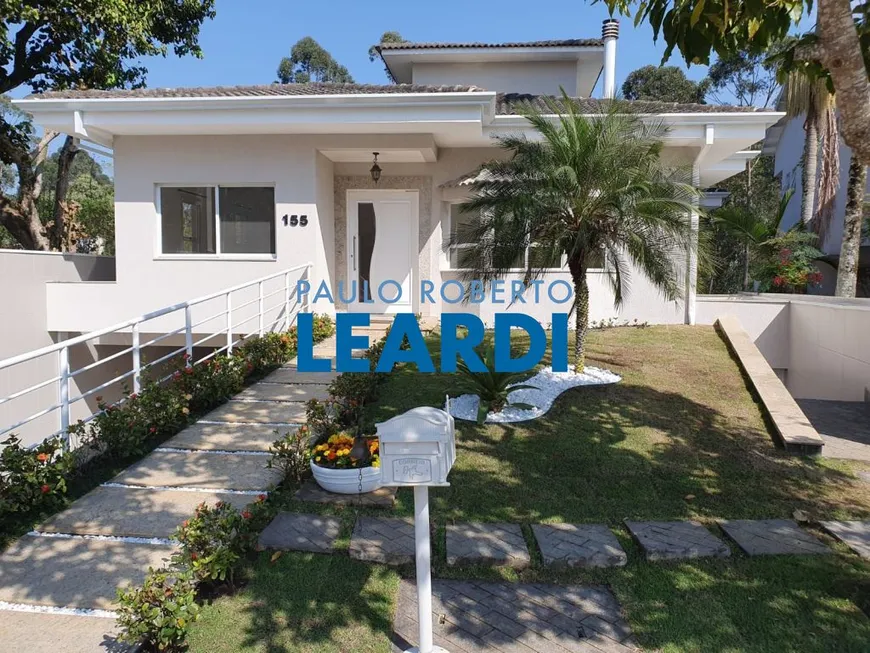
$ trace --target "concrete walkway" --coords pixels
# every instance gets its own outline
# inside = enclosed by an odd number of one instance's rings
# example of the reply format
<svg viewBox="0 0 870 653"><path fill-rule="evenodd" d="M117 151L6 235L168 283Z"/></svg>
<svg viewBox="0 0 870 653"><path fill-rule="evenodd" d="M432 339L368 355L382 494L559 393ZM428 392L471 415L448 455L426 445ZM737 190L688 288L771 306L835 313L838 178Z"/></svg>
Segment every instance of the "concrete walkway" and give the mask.
<svg viewBox="0 0 870 653"><path fill-rule="evenodd" d="M798 399L797 401L801 409L822 437L825 444L822 452L825 457L855 460L870 463L870 404L863 402L854 402L808 399Z"/></svg>
<svg viewBox="0 0 870 653"><path fill-rule="evenodd" d="M300 374L293 361L261 380L154 450L151 454L72 504L0 554L0 650L4 653L90 653L129 650L114 640L116 589L141 582L148 568L163 566L174 550L169 538L180 522L189 517L200 502L228 501L241 508L283 480L279 471L267 468L268 448L277 436L305 420L304 402L311 398L324 398L333 374ZM334 339L328 339L316 347L317 356L334 357Z"/></svg>

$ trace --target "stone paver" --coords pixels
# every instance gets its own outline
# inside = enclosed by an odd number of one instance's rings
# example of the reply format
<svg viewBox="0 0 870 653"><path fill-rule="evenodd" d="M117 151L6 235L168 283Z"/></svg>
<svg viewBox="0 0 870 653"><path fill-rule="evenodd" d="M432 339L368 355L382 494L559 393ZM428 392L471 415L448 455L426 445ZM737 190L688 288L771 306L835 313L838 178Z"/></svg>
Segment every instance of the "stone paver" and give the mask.
<svg viewBox="0 0 870 653"><path fill-rule="evenodd" d="M172 553L172 547L168 546L92 539L25 536L11 545L0 557L0 601L62 607L111 609L115 606L116 589L134 583L141 583L149 566L156 568L162 566Z"/></svg>
<svg viewBox="0 0 870 653"><path fill-rule="evenodd" d="M805 399L798 399L797 401L802 410L821 436L825 443L823 454L827 457L856 460L870 463L870 404L863 402L854 402Z"/></svg>
<svg viewBox="0 0 870 653"><path fill-rule="evenodd" d="M9 611L0 612L0 651L7 653L132 653L132 648L115 640L118 631L113 619L109 618L74 615Z"/></svg>
<svg viewBox="0 0 870 653"><path fill-rule="evenodd" d="M183 449L237 451L267 451L273 442L293 427L282 427L267 425L235 424L209 424L197 423L188 427L164 443L161 447Z"/></svg>
<svg viewBox="0 0 870 653"><path fill-rule="evenodd" d="M338 518L316 515L280 512L259 536L258 547L262 549L295 550L323 553L331 552L336 538L340 532L341 522Z"/></svg>
<svg viewBox="0 0 870 653"><path fill-rule="evenodd" d="M799 527L795 521L789 520L724 520L719 523L725 532L747 555L820 554L828 554L833 552L819 540Z"/></svg>
<svg viewBox="0 0 870 653"><path fill-rule="evenodd" d="M114 478L111 482L143 486L205 488L223 490L267 490L278 484L283 478L281 470L267 468L268 455L216 454L200 452L167 452L155 451Z"/></svg>
<svg viewBox="0 0 870 653"><path fill-rule="evenodd" d="M413 562L415 554L414 525L412 519L388 518L378 518L361 516L357 520L353 530L349 548L350 557L364 561L395 565L409 564Z"/></svg>
<svg viewBox="0 0 870 653"><path fill-rule="evenodd" d="M629 627L622 616L620 606L606 588L579 586L560 586L469 581L435 580L433 584L433 626L435 643L453 653L601 653L605 652L620 653L637 650ZM413 581L402 580L400 586L394 623L394 653L398 653L418 643L417 605L416 588Z"/></svg>
<svg viewBox="0 0 870 653"><path fill-rule="evenodd" d="M545 565L569 567L597 567L624 566L627 561L627 556L612 531L604 525L549 524L545 525L533 524L532 529Z"/></svg>
<svg viewBox="0 0 870 653"><path fill-rule="evenodd" d="M446 539L447 561L448 565L466 564L488 564L509 566L515 568L524 568L530 565L530 556L520 526L516 524L484 523L460 523L446 526Z"/></svg>
<svg viewBox="0 0 870 653"><path fill-rule="evenodd" d="M638 522L625 520L625 524L644 552L647 559L651 561L706 557L730 557L730 550L728 546L699 523L694 521L654 522Z"/></svg>
<svg viewBox="0 0 870 653"><path fill-rule="evenodd" d="M54 533L167 538L173 534L179 524L193 514L197 505L203 502L213 504L220 500L230 503L240 509L252 502L256 498L248 495L107 487L98 487L37 528L38 531Z"/></svg>
<svg viewBox="0 0 870 653"><path fill-rule="evenodd" d="M295 363L283 366L262 379L263 382L273 383L296 384L317 384L328 385L338 376L338 372L299 372L296 367Z"/></svg>
<svg viewBox="0 0 870 653"><path fill-rule="evenodd" d="M360 495L339 494L325 491L310 477L297 491L295 495L296 500L315 503L326 503L336 505L357 505L369 507L393 508L396 503L396 487L383 487L371 492Z"/></svg>
<svg viewBox="0 0 870 653"><path fill-rule="evenodd" d="M306 402L312 399L323 401L329 397L326 385L297 385L261 382L250 386L237 395L235 399L252 399L264 401L299 402Z"/></svg>
<svg viewBox="0 0 870 653"><path fill-rule="evenodd" d="M306 418L305 403L289 402L265 402L237 401L231 400L215 409L203 417L201 421L210 422L235 422L269 424L294 424L303 423Z"/></svg>
<svg viewBox="0 0 870 653"><path fill-rule="evenodd" d="M826 521L821 523L822 527L829 533L844 543L856 553L864 558L870 559L870 521Z"/></svg>

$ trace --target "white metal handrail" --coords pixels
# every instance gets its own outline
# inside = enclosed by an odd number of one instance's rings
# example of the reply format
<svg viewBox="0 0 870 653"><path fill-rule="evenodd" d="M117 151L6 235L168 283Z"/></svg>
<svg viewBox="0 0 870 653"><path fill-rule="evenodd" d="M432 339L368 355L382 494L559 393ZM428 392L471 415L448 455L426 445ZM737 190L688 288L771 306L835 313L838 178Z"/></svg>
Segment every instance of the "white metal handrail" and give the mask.
<svg viewBox="0 0 870 653"><path fill-rule="evenodd" d="M105 328L94 331L45 347L0 361L0 372L54 354L57 358L57 375L0 398L0 406L53 384L57 385L57 402L11 425L0 428L0 438L52 412L58 412L57 434L61 434L68 448L72 404L86 399L117 383L132 377L132 392L140 391L142 374L150 367L169 360L183 353L187 354L187 365L199 364L222 352L230 353L248 335L272 332L282 325L285 330L291 327L297 314L309 310L306 296L296 297L295 282L302 279L310 281L311 263L309 262L188 301L172 305ZM130 333L132 342L130 346L73 370L70 364L70 349L116 333ZM131 354L132 363L129 369L75 396L71 396L71 382L79 375L118 358ZM155 332L150 339L141 343L142 327L148 321L183 313L184 326ZM143 362L142 351L167 339L184 333L184 345L174 349L153 361ZM198 322L193 322L193 309L206 303L224 299L223 309ZM222 327L194 341L194 327L221 319ZM198 360L193 360L194 346L213 346L202 344L217 339L224 342ZM256 298L234 304L232 295L256 288ZM265 284L281 279L283 286L266 292ZM233 322L243 308L249 308L238 322ZM246 329L238 328L255 321L257 326ZM83 421L90 421L99 412L94 412ZM266 317L269 313L275 313L274 319Z"/></svg>

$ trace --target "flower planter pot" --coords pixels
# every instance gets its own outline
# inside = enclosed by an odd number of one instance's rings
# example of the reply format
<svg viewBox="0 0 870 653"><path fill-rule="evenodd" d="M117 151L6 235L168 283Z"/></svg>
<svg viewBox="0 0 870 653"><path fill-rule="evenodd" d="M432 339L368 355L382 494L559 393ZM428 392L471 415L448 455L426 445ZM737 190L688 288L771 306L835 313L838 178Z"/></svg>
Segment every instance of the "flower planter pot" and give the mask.
<svg viewBox="0 0 870 653"><path fill-rule="evenodd" d="M381 486L381 469L376 467L368 467L360 469L332 469L319 466L312 462L310 466L314 478L320 487L326 491L341 494L359 494L361 483L362 493L372 492ZM362 472L362 477L360 480L360 472Z"/></svg>

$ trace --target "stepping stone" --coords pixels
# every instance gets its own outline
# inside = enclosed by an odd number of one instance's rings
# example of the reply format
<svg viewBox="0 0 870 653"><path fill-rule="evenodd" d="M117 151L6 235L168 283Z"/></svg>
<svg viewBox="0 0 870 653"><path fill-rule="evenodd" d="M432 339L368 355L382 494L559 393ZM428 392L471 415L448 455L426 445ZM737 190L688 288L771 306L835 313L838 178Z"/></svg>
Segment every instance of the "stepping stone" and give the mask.
<svg viewBox="0 0 870 653"><path fill-rule="evenodd" d="M306 416L305 405L301 403L279 402L270 401L266 402L235 401L231 400L212 411L201 419L206 422L233 422L269 424L300 424L305 422Z"/></svg>
<svg viewBox="0 0 870 653"><path fill-rule="evenodd" d="M169 538L178 526L192 515L199 504L203 502L213 504L220 500L231 504L240 509L254 501L255 497L250 495L124 488L103 486L95 489L35 529L44 532L89 535Z"/></svg>
<svg viewBox="0 0 870 653"><path fill-rule="evenodd" d="M599 567L624 566L627 562L627 556L616 537L606 525L551 524L543 525L536 524L531 527L542 554L545 565L568 567Z"/></svg>
<svg viewBox="0 0 870 653"><path fill-rule="evenodd" d="M321 488L313 478L309 478L297 491L294 498L299 501L315 503L323 503L344 506L349 505L373 507L393 508L396 503L396 487L382 487L372 492L360 494L341 494L329 492Z"/></svg>
<svg viewBox="0 0 870 653"><path fill-rule="evenodd" d="M447 561L448 565L467 564L480 564L503 565L519 569L530 566L530 556L520 526L516 524L478 523L461 523L447 526L446 539Z"/></svg>
<svg viewBox="0 0 870 653"><path fill-rule="evenodd" d="M799 527L794 520L724 520L719 523L725 532L746 553L751 556L760 555L808 554L831 554L831 550L819 540Z"/></svg>
<svg viewBox="0 0 870 653"><path fill-rule="evenodd" d="M229 424L209 424L197 423L186 428L175 436L165 442L162 446L168 448L203 450L242 451L267 451L273 442L293 427L282 427L267 425Z"/></svg>
<svg viewBox="0 0 870 653"><path fill-rule="evenodd" d="M557 586L538 584L446 580L436 579L433 583L433 632L435 644L455 653L491 652L496 653L627 653L636 649L630 627L623 618L619 604L610 592L603 588L579 586ZM394 641L416 645L418 636L416 587L413 580L404 579L400 582L394 621Z"/></svg>
<svg viewBox="0 0 870 653"><path fill-rule="evenodd" d="M328 400L329 394L325 385L300 385L269 383L260 382L250 386L235 396L236 399L249 399L288 402L306 402L314 398L320 401Z"/></svg>
<svg viewBox="0 0 870 653"><path fill-rule="evenodd" d="M338 372L299 372L296 368L296 364L293 363L280 368L263 378L261 382L272 383L297 384L317 384L328 385L338 376Z"/></svg>
<svg viewBox="0 0 870 653"><path fill-rule="evenodd" d="M169 546L92 539L25 536L12 544L0 557L0 601L59 607L113 609L116 603L116 590L120 587L141 583L149 567L163 567L174 549Z"/></svg>
<svg viewBox="0 0 870 653"><path fill-rule="evenodd" d="M280 512L263 531L260 535L258 543L258 549L296 550L323 553L328 553L332 551L335 540L341 530L341 522L338 518L316 515Z"/></svg>
<svg viewBox="0 0 870 653"><path fill-rule="evenodd" d="M0 615L3 625L0 629L0 650L9 653L132 653L133 647L118 642L115 638L118 632L114 619L110 618L67 614L57 614L13 611L2 611Z"/></svg>
<svg viewBox="0 0 870 653"><path fill-rule="evenodd" d="M350 543L349 552L350 557L360 560L393 565L400 565L413 563L416 553L413 520L397 518L379 518L362 516L358 518L354 527Z"/></svg>
<svg viewBox="0 0 870 653"><path fill-rule="evenodd" d="M170 488L205 488L217 490L239 490L262 491L270 489L284 479L281 470L267 468L268 456L244 454L217 454L201 452L167 452L155 451L114 478L111 483Z"/></svg>
<svg viewBox="0 0 870 653"><path fill-rule="evenodd" d="M851 549L860 556L864 558L870 559L870 521L827 521L821 523L823 528L837 539L844 543Z"/></svg>
<svg viewBox="0 0 870 653"><path fill-rule="evenodd" d="M700 523L693 521L655 522L637 522L625 520L625 523L632 535L644 551L646 558L650 561L708 557L727 557L731 554L729 547L721 540L712 534Z"/></svg>

